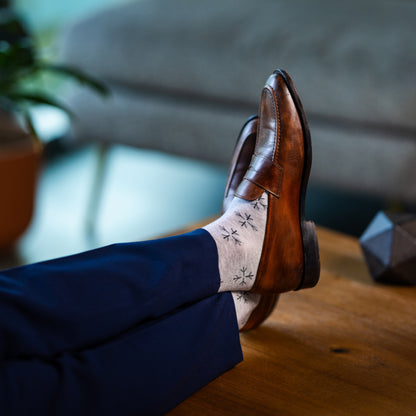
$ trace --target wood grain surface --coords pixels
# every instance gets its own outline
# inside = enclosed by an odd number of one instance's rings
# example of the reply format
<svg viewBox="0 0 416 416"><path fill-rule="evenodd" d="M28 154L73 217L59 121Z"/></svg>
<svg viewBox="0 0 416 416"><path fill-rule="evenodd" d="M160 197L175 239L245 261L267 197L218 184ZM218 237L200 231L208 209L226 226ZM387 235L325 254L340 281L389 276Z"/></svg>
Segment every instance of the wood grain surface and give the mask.
<svg viewBox="0 0 416 416"><path fill-rule="evenodd" d="M260 328L241 335L244 361L203 388L172 411L170 415L375 415L416 415L416 288L387 286L373 283L369 275L357 239L320 228L318 232L321 260L321 280L315 288L281 295L279 303L271 316Z"/></svg>

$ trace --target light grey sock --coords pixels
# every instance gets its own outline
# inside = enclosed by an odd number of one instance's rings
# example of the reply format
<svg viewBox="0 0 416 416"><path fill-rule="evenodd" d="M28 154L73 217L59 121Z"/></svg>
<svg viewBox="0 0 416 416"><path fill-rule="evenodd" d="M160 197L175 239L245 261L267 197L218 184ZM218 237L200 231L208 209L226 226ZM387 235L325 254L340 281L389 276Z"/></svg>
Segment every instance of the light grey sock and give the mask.
<svg viewBox="0 0 416 416"><path fill-rule="evenodd" d="M254 201L248 201L235 197L227 210L220 218L204 227L203 228L209 232L216 242L218 252L220 277L221 281L220 285L219 292L228 291L247 291L251 289L255 280L263 246L267 216L268 195L265 192L261 197Z"/></svg>
<svg viewBox="0 0 416 416"><path fill-rule="evenodd" d="M235 307L238 324L239 329L243 328L245 324L246 324L252 313L259 303L262 295L248 292L231 292Z"/></svg>

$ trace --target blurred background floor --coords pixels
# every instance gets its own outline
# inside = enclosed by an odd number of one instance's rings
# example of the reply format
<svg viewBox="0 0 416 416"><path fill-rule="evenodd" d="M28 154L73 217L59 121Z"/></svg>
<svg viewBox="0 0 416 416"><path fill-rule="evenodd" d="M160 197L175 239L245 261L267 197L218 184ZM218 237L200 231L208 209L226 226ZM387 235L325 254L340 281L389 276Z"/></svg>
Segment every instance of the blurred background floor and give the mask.
<svg viewBox="0 0 416 416"><path fill-rule="evenodd" d="M119 146L113 147L110 151L98 213L95 219L95 232L92 236L87 233L86 222L89 197L91 191L96 163L96 148L88 146L49 158L45 165L41 174L34 218L29 229L17 245L18 258L12 262L26 263L74 253L112 243L148 239L177 230L191 223L213 215L220 211L227 169L215 167L195 161L175 158L167 155Z"/></svg>

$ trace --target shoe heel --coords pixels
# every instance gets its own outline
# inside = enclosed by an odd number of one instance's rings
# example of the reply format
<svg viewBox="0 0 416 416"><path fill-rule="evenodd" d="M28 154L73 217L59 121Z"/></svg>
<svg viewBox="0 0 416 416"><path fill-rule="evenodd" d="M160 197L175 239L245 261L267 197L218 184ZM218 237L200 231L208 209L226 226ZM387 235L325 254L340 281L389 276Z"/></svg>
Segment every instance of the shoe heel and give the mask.
<svg viewBox="0 0 416 416"><path fill-rule="evenodd" d="M301 226L302 232L304 259L304 268L302 281L297 290L314 287L318 282L320 274L320 269L319 248L315 225L312 221L302 221Z"/></svg>

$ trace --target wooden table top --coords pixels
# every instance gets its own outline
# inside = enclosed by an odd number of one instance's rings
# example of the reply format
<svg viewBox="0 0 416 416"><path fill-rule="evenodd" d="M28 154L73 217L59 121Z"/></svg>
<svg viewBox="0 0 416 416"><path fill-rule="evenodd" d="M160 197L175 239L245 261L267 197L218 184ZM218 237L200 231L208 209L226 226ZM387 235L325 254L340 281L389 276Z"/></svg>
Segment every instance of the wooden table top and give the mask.
<svg viewBox="0 0 416 416"><path fill-rule="evenodd" d="M315 288L281 295L278 305L267 321L257 329L241 335L244 361L203 388L172 411L171 415L361 415L416 415L416 288L387 286L373 283L369 275L357 239L320 228L318 232L321 261L321 280Z"/></svg>

